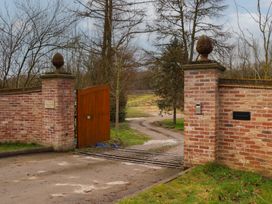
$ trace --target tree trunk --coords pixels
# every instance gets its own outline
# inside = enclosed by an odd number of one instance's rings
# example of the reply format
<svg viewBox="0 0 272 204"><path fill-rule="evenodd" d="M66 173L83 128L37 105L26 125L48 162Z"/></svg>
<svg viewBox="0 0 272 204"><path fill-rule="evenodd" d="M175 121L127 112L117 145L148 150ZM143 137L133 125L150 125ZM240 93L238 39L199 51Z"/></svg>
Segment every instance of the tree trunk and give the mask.
<svg viewBox="0 0 272 204"><path fill-rule="evenodd" d="M116 99L115 103L116 107L115 116L115 126L117 133L119 129L119 109L120 105L119 107L120 97L120 70L121 72L120 67L120 63L119 65L117 58L116 61L117 65L116 67L117 71L116 82Z"/></svg>
<svg viewBox="0 0 272 204"><path fill-rule="evenodd" d="M116 105L115 120L115 127L118 132L119 128L119 90L116 90L116 104L114 105Z"/></svg>
<svg viewBox="0 0 272 204"><path fill-rule="evenodd" d="M189 62L192 62L193 61L194 51L195 41L196 29L197 25L198 11L199 7L199 3L197 0L195 9L194 14L194 16L192 28L191 44L190 51Z"/></svg>
<svg viewBox="0 0 272 204"><path fill-rule="evenodd" d="M176 114L177 110L176 103L174 103L173 106L173 123L175 126L177 122L177 118Z"/></svg>
<svg viewBox="0 0 272 204"><path fill-rule="evenodd" d="M112 56L112 29L113 7L112 0L106 0L105 4L104 13L105 17L104 22L103 41L102 51L103 67L103 83L109 83L111 74Z"/></svg>

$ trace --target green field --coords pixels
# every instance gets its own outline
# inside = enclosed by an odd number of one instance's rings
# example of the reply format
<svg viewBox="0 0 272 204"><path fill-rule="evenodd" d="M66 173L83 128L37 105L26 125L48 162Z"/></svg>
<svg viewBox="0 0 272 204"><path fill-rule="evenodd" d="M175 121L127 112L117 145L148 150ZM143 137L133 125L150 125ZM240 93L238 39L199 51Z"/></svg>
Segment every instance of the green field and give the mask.
<svg viewBox="0 0 272 204"><path fill-rule="evenodd" d="M150 113L143 111L145 110L141 107L128 107L126 110L126 114L127 112L126 117L129 118L135 118L146 117L150 117L151 115Z"/></svg>
<svg viewBox="0 0 272 204"><path fill-rule="evenodd" d="M156 102L157 98L155 95L156 94L148 93L145 93L141 94L132 94L128 95L128 101L127 106L129 107L133 107L150 106L156 106Z"/></svg>
<svg viewBox="0 0 272 204"><path fill-rule="evenodd" d="M230 204L234 203L249 204L268 204L272 203L272 180L263 177L258 174L234 170L228 168L217 164L208 164L203 166L199 166L169 183L158 185L151 189L139 194L137 196L120 201L119 204L182 204L193 204L197 203L210 204Z"/></svg>
<svg viewBox="0 0 272 204"><path fill-rule="evenodd" d="M140 94L138 93L136 94L132 94L128 95L128 100L126 112L127 112L127 118L150 117L154 112L158 112L158 107L157 109L156 102L157 98L154 94L150 93L144 93Z"/></svg>
<svg viewBox="0 0 272 204"><path fill-rule="evenodd" d="M0 152L7 152L16 151L30 149L41 147L40 145L35 144L31 144L15 143L0 143Z"/></svg>
<svg viewBox="0 0 272 204"><path fill-rule="evenodd" d="M129 127L127 123L121 123L119 129L119 133L115 128L111 128L111 141L115 142L113 141L119 142L125 147L135 145L140 145L149 140L149 137L137 131L130 128Z"/></svg>
<svg viewBox="0 0 272 204"><path fill-rule="evenodd" d="M183 131L184 129L184 120L182 119L177 119L177 120L176 124L173 123L173 119L167 119L157 122L163 127L173 129L179 130Z"/></svg>

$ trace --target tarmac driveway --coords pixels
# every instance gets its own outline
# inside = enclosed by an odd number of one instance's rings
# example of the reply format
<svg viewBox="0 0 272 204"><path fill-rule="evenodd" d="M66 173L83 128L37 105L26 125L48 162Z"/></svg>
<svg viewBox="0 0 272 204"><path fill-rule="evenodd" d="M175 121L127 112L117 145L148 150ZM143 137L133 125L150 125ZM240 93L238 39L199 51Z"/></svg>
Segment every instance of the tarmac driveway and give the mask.
<svg viewBox="0 0 272 204"><path fill-rule="evenodd" d="M123 197L134 193L162 180L170 177L180 172L180 169L172 169L149 165L144 165L118 161L114 161L69 153L49 153L45 154L38 154L34 155L0 159L0 204L50 204L54 203L59 204L101 204L114 203ZM151 140L144 145L134 146L134 148L147 150L161 147L165 145L173 147L166 152L177 154L183 156L183 134L150 125L155 121L164 119L160 117L152 117L150 118L134 119L129 122L131 127L150 136Z"/></svg>
<svg viewBox="0 0 272 204"><path fill-rule="evenodd" d="M142 189L179 172L181 170L170 169L154 166L148 166L139 164L135 164L118 161L112 161L101 159L80 155L75 155L71 153L49 153L47 154L40 154L34 155L0 159L0 191L1 197L0 203L7 204L49 204L53 203L78 204L115 203L118 199Z"/></svg>

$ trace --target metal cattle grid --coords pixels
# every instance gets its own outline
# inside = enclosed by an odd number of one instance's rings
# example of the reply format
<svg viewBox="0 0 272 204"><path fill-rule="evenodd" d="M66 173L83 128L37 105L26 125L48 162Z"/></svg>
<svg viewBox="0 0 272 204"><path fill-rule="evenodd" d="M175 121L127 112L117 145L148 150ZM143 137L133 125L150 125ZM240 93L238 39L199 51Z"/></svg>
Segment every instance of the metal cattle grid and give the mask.
<svg viewBox="0 0 272 204"><path fill-rule="evenodd" d="M96 149L90 148L89 149L79 150L76 152L78 153L94 157L103 158L111 160L117 160L126 162L142 164L147 165L154 165L162 167L170 168L183 169L183 159L181 156L173 154L165 153L161 153L143 150L137 149L117 148L119 149L109 149L105 151L96 151Z"/></svg>

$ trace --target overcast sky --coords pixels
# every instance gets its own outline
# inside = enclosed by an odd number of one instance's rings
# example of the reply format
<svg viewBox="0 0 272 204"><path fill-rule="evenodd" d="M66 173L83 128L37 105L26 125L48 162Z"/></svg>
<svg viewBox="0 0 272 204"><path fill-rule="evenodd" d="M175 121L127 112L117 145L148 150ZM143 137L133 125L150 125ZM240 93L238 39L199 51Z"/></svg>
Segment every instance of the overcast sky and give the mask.
<svg viewBox="0 0 272 204"><path fill-rule="evenodd" d="M257 26L251 18L249 13L250 11L253 16L256 11L256 0L225 0L225 2L228 6L228 9L223 13L224 17L220 17L219 19L215 19L216 22L220 22L225 24L226 28L229 28L231 32L233 32L237 31L238 27L237 26L237 15L236 11L235 2L238 4L239 8L238 13L239 13L240 25L241 25L243 29L248 29L248 30L256 35L258 35L258 28ZM142 47L147 48L145 47L152 42L147 42L147 35L137 36L137 44L140 44ZM13 0L0 0L0 7L2 11L5 10L5 5L7 5L13 11L14 11L13 6ZM149 3L146 8L150 8L149 10L147 19L151 19L154 18L154 12L152 12L152 7ZM270 3L270 0L261 0L262 2L263 7L263 11L267 11L268 3ZM73 6L74 2L74 0L64 0L62 1L67 2L68 5ZM35 1L39 1L44 2L49 1L51 0L32 0ZM24 1L26 0L22 0L20 1ZM246 8L247 10L243 9Z"/></svg>

